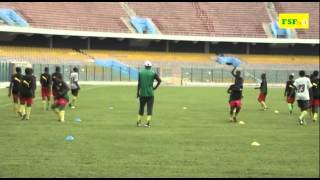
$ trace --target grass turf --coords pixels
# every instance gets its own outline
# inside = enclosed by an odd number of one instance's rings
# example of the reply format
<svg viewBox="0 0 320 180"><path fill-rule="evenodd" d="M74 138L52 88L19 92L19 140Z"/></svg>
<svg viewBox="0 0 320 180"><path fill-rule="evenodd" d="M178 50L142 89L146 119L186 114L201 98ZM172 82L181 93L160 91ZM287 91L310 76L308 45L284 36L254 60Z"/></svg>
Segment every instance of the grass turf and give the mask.
<svg viewBox="0 0 320 180"><path fill-rule="evenodd" d="M297 119L299 112L295 104L294 114L289 117L286 103L283 97L283 89L270 89L267 97L268 111L261 111L257 101L258 91L251 88L244 88L243 108L239 116L239 120L246 121L245 125L227 122L229 116L228 95L225 88L206 88L160 87L155 94L155 101L154 114L150 128L135 127L137 117L138 103L136 97L136 87L116 86L84 86L81 90L76 109L66 109L66 123L59 123L54 113L50 111L43 111L38 91L33 107L30 121L20 121L13 112L11 101L7 96L7 89L0 89L0 177L319 177L319 120L316 124L308 120L307 126L297 126ZM76 140L69 142L64 140L67 135L73 135ZM249 145L254 141L260 142L261 146L257 147ZM80 123L74 122L77 117L81 119ZM279 110L280 114L275 114L273 110Z"/></svg>

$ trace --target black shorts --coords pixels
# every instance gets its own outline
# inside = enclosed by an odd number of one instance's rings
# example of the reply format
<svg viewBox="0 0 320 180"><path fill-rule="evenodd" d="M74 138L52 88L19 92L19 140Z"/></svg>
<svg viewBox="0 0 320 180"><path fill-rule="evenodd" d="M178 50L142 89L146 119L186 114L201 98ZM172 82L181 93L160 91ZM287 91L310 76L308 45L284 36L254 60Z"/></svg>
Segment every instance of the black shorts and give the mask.
<svg viewBox="0 0 320 180"><path fill-rule="evenodd" d="M80 89L71 89L71 92L73 96L78 96L79 90Z"/></svg>
<svg viewBox="0 0 320 180"><path fill-rule="evenodd" d="M144 114L144 108L146 104L147 106L147 115L152 115L153 110L154 98L155 97L152 96L148 97L140 97L140 103L139 114L142 115Z"/></svg>
<svg viewBox="0 0 320 180"><path fill-rule="evenodd" d="M306 110L310 107L309 102L309 100L297 100L298 106L301 110Z"/></svg>

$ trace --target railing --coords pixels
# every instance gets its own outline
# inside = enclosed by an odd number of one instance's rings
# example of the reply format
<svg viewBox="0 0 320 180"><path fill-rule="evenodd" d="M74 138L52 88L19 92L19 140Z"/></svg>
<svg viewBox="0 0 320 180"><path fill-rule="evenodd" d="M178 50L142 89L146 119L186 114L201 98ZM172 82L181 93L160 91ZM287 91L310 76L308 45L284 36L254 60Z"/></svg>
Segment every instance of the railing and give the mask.
<svg viewBox="0 0 320 180"><path fill-rule="evenodd" d="M230 83L234 82L233 76L231 74L231 67L218 65L213 63L210 65L191 65L185 64L177 66L172 63L163 64L159 63L153 63L154 65L153 69L161 76L165 84L183 85L187 82L217 83ZM79 71L79 77L80 81L103 81L112 82L116 81L119 82L136 82L136 78L129 76L131 75L130 70L145 68L140 64L130 64L129 73L126 73L119 67L110 68L98 66L91 64L44 64L38 63L33 65L34 73L35 76L39 77L45 67L49 67L50 73L53 73L56 66L61 66L63 76L66 81L68 81L73 67L78 67ZM317 68L315 67L298 67L295 69L282 69L274 70L265 66L264 67L266 68L254 69L243 67L241 70L245 83L260 83L256 80L260 78L261 73L267 73L267 79L269 83L280 83L282 84L286 82L289 75L293 73L297 75L300 68L307 70L307 75ZM0 61L0 81L8 83L11 72L9 68L12 67L9 62Z"/></svg>

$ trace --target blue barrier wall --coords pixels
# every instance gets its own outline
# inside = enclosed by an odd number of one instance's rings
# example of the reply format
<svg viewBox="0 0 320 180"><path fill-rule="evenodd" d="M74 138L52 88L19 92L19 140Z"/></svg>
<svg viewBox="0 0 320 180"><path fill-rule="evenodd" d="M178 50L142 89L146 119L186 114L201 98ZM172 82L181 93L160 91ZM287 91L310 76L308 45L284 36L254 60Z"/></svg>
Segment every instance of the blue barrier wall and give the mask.
<svg viewBox="0 0 320 180"><path fill-rule="evenodd" d="M95 64L98 66L106 67L110 68L114 71L117 71L124 75L129 77L134 80L138 80L138 73L139 73L137 69L135 68L130 67L127 65L121 63L115 60L95 60Z"/></svg>

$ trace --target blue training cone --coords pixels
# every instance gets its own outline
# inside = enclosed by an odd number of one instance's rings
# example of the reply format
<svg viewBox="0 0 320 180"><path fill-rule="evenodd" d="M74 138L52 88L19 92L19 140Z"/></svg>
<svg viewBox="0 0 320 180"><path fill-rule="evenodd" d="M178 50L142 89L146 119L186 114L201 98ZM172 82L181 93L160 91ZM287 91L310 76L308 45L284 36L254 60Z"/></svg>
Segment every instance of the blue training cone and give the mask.
<svg viewBox="0 0 320 180"><path fill-rule="evenodd" d="M80 118L76 118L75 121L75 122L80 123L81 121L81 119Z"/></svg>
<svg viewBox="0 0 320 180"><path fill-rule="evenodd" d="M73 141L75 138L71 135L68 136L64 139L67 141Z"/></svg>

